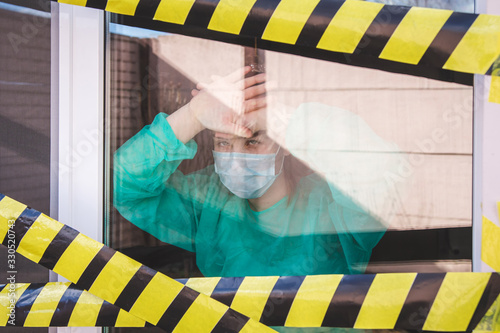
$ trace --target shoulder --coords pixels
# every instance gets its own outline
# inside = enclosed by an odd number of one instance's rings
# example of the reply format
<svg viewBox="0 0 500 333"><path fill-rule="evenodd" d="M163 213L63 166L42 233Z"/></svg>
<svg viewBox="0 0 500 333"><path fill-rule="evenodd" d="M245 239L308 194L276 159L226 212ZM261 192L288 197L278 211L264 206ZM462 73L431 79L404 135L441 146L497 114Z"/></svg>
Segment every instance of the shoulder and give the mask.
<svg viewBox="0 0 500 333"><path fill-rule="evenodd" d="M320 175L313 173L302 178L297 185L295 193L288 207L291 211L290 216L290 223L289 228L291 232L298 235L333 234L335 233L334 223L331 220L337 217L331 214L331 206L333 199L327 183Z"/></svg>
<svg viewBox="0 0 500 333"><path fill-rule="evenodd" d="M328 184L323 177L315 173L303 177L302 178L297 185L294 197L295 204L298 208L306 211L310 214L316 213L320 214L321 211L327 212L329 207L334 201Z"/></svg>
<svg viewBox="0 0 500 333"><path fill-rule="evenodd" d="M198 201L204 202L204 206L209 205L215 207L221 207L227 201L231 194L221 182L218 175L215 171L213 163L206 167L188 174L185 176L191 179L191 184L189 185L196 188L192 189L197 192Z"/></svg>
<svg viewBox="0 0 500 333"><path fill-rule="evenodd" d="M301 178L297 186L297 194L307 194L311 195L314 194L321 195L329 192L329 188L328 184L325 179L316 173L312 173Z"/></svg>

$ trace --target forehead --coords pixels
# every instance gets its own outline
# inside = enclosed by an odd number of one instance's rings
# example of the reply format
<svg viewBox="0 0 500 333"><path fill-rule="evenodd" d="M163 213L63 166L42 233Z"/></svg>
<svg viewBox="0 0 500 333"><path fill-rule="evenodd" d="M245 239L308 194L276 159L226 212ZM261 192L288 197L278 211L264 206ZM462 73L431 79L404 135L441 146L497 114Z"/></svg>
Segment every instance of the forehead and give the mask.
<svg viewBox="0 0 500 333"><path fill-rule="evenodd" d="M221 139L234 141L232 140L247 140L258 137L262 139L264 138L268 138L265 132L266 131L258 131L253 134L253 136L249 138L237 136L236 135L218 132L213 132L213 137L216 139Z"/></svg>
<svg viewBox="0 0 500 333"><path fill-rule="evenodd" d="M236 139L238 138L243 139L245 138L234 135L225 133L217 132L213 132L213 136L214 138L229 139Z"/></svg>

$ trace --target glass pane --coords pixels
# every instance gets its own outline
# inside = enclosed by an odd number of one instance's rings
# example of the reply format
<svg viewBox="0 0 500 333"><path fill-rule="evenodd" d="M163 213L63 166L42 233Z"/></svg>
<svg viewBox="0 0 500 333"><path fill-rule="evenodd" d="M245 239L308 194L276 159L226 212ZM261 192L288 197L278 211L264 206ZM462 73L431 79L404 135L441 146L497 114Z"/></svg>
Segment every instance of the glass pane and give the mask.
<svg viewBox="0 0 500 333"><path fill-rule="evenodd" d="M109 37L109 92L107 162L111 182L107 185L108 209L107 222L107 244L174 278L205 276L291 275L346 273L471 271L472 145L472 87L451 83L351 66L221 42L142 29L121 24L121 17L113 15ZM473 8L473 1L456 3L456 10L467 11ZM247 85L244 95L235 82ZM451 2L443 2L441 8L450 8Z"/></svg>
<svg viewBox="0 0 500 333"><path fill-rule="evenodd" d="M50 1L13 1L0 3L0 192L37 210L49 215L50 199L50 124L51 26ZM18 254L15 255L14 266L7 271L8 248L2 245L0 249L1 266L0 277L0 284L11 282L8 277L14 276L17 283L34 283L49 282L49 271ZM3 327L0 332L47 332L48 328L23 328Z"/></svg>
<svg viewBox="0 0 500 333"><path fill-rule="evenodd" d="M317 220L310 212L295 212L278 227L274 222L294 204L293 197L301 180L316 177L326 182L324 196L328 195L336 202L350 201L341 208L377 216L387 231L371 257L368 271L407 270L417 265L423 270L436 268L420 262L434 259L450 269L470 270L471 176L471 88L460 85L348 66L290 55L170 34L148 36L149 31L142 31L143 38L111 33L111 130L110 152L114 152L145 126L156 122L133 139L165 135L133 148L123 148L127 167L120 165L114 167L128 176L135 171L134 183L123 185L132 179L116 178L115 202L121 206L122 214L113 209L109 220L110 244L176 277L200 275L194 262L194 250L204 248L205 254L198 261L206 275L242 275L232 269L228 274L225 257L215 264L212 241L221 235L212 234L206 239L199 239L202 221L204 205L213 200L206 191L207 182L216 182L229 198L218 192L217 200L241 199L234 211L221 214L241 221L252 218L251 229L237 229L245 236L240 246L257 252L263 242L286 253L296 246L297 237L307 235L308 240L297 241L300 246L314 248L315 228L327 228L319 225L304 227L304 221ZM174 135L161 113L174 114L188 104L197 82L210 82L214 75L227 75L247 64L266 72L268 109L267 130L277 132L247 140L220 135L220 125L215 122L207 125L213 131L202 131L196 136L197 150L169 137ZM328 155L329 146L349 135L368 142L358 156ZM367 176L379 172L389 182L395 183L395 191L370 207L368 196L375 194L363 182L378 182ZM289 189L285 200L262 206L255 199L279 182L284 174ZM356 269L344 261L344 269L319 271L325 273L364 271L371 251L380 237L372 234L369 244L357 244L367 251ZM319 119L335 114L346 123L340 132L332 123L322 130L320 121L310 118L317 112ZM153 154L173 154L162 146L177 146L183 157L168 167L165 159ZM294 123L296 134L278 133L294 112L305 118ZM141 191L174 191L175 199L160 195L150 202ZM178 220L193 219L188 225L170 227L166 221L171 214ZM387 202L392 202L391 216L380 216ZM330 204L322 203L316 210L324 218L335 213L320 211ZM181 175L172 188L161 184L173 181L168 175ZM289 244L275 244L277 236L290 237ZM223 208L214 203L208 212L218 215ZM337 225L333 230L334 244L341 242L334 234L346 226ZM262 267L242 274L258 275L267 270ZM369 194L345 195L357 191L356 187L366 189ZM313 206L309 193L301 204L307 207ZM344 181L364 172L367 179ZM298 140L285 150L283 139ZM290 270L289 274L311 274L311 271ZM233 168L246 177L235 178L231 174ZM375 232L380 227L375 224L362 231ZM150 233L142 233L123 216ZM402 244L412 244L410 249L396 251ZM252 145L265 145L265 150L251 150ZM142 169L155 158L159 160L149 169ZM208 174L206 180L200 180L202 168ZM362 170L364 160L373 169ZM276 166L273 172L269 166L274 159ZM271 273L287 272L282 267ZM315 131L325 132L315 139ZM338 146L347 150L352 153L353 148ZM344 196L336 197L335 191L339 191ZM305 220L293 221L298 215ZM252 154L261 155L258 162ZM260 178L252 177L248 173L258 174ZM333 127L339 134L330 134ZM259 220L259 229L252 229ZM379 157L385 164L377 165ZM273 204L283 205L283 211ZM248 188L250 181L256 188ZM158 240L177 246L168 246ZM427 247L420 246L425 239Z"/></svg>

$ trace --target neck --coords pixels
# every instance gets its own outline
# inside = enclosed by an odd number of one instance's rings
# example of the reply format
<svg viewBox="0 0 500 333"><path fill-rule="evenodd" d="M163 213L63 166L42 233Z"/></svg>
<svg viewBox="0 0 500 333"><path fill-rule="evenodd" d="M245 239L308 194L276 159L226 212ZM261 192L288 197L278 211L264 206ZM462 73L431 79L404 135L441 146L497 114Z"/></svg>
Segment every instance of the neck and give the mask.
<svg viewBox="0 0 500 333"><path fill-rule="evenodd" d="M284 175L283 171L277 178L271 186L261 197L253 199L248 199L249 203L251 207L254 211L262 211L271 207L285 197L288 193L288 189Z"/></svg>

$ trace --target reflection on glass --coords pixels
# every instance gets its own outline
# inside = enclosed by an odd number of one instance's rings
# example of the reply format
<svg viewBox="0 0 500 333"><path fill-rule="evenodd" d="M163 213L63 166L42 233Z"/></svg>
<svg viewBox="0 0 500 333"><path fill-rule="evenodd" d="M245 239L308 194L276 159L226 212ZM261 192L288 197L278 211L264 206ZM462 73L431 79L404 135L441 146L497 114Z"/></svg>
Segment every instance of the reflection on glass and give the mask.
<svg viewBox="0 0 500 333"><path fill-rule="evenodd" d="M298 275L365 272L373 248L392 224L405 202L408 185L415 177L406 170L411 156L389 140L383 138L359 115L346 109L324 103L326 94L315 101L305 96L293 101L281 82L284 75L290 86L290 74L277 73L270 64L274 54L268 54L268 72L244 77L252 71L250 66L238 68L223 71L224 75L208 73L209 81L196 84L191 101L169 114L161 113L116 151L114 163L114 205L123 217L162 241L196 253L196 263L203 276ZM178 169L181 163L204 151L210 152L211 158L197 161L193 172L183 172ZM192 139L205 130L205 139L196 144ZM330 102L346 103L330 98Z"/></svg>
<svg viewBox="0 0 500 333"><path fill-rule="evenodd" d="M115 206L125 218L163 241L197 253L197 265L205 276L302 275L364 272L372 249L384 234L386 219L381 217L395 188L388 178L389 173L396 173L401 160L396 148L379 137L357 116L345 110L317 103L303 103L296 109L283 105L266 105L265 74L242 78L250 69L246 67L193 91L194 99L171 115L159 114L152 123L144 128L117 151L114 163ZM206 128L214 135L214 164L186 175L176 169L182 161L194 157L198 148L192 138ZM294 157L309 166L312 172L302 177L295 174L290 161Z"/></svg>
<svg viewBox="0 0 500 333"><path fill-rule="evenodd" d="M471 180L472 174L472 89L461 85L361 68L172 34L145 38L111 35L111 136L109 162L114 178L111 194L114 205L109 217L110 245L174 277L197 276L289 275L410 271L470 271Z"/></svg>

